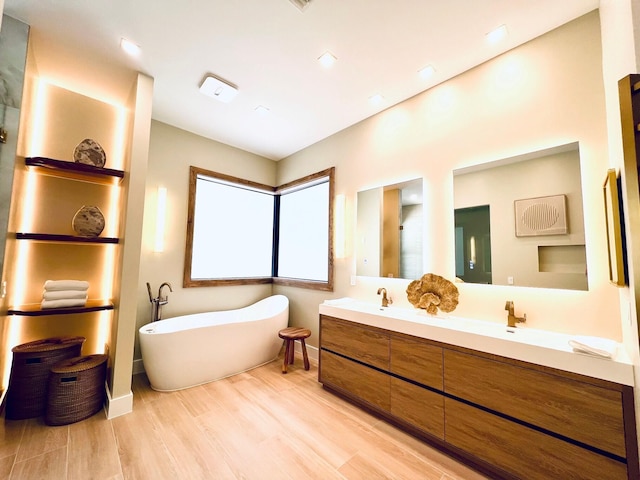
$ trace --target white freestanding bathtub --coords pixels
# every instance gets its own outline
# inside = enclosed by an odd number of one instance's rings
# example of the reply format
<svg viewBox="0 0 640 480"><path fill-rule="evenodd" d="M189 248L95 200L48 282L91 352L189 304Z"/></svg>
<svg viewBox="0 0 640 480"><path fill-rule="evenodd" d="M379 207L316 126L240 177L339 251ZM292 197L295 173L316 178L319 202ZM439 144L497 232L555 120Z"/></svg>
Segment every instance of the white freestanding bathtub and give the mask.
<svg viewBox="0 0 640 480"><path fill-rule="evenodd" d="M289 301L284 295L273 295L241 309L200 313L170 318L146 324L139 329L140 346L144 367L152 388L159 391L174 391L210 382L254 368L274 360L281 349L282 341L278 336L279 330L288 327Z"/></svg>

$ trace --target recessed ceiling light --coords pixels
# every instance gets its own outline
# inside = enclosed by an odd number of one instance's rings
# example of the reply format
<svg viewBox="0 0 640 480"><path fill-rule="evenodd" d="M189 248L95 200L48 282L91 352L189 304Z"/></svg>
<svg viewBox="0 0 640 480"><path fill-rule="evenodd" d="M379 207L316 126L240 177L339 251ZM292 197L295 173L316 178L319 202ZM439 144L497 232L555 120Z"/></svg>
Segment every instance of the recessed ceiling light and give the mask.
<svg viewBox="0 0 640 480"><path fill-rule="evenodd" d="M212 75L207 75L200 87L200 92L224 103L229 103L238 94L238 90L236 86Z"/></svg>
<svg viewBox="0 0 640 480"><path fill-rule="evenodd" d="M508 33L507 27L503 24L486 34L487 41L492 44L497 43L507 37Z"/></svg>
<svg viewBox="0 0 640 480"><path fill-rule="evenodd" d="M260 115L263 116L265 116L269 114L270 113L270 109L264 106L260 105L259 105L255 108L255 112Z"/></svg>
<svg viewBox="0 0 640 480"><path fill-rule="evenodd" d="M431 65L428 65L418 71L418 73L422 79L427 79L432 76L435 72L435 68Z"/></svg>
<svg viewBox="0 0 640 480"><path fill-rule="evenodd" d="M379 105L383 102L384 98L381 94L378 93L370 97L369 98L370 103L371 103L374 105Z"/></svg>
<svg viewBox="0 0 640 480"><path fill-rule="evenodd" d="M328 68L330 67L336 62L337 58L332 53L327 51L318 58L318 60L323 67Z"/></svg>
<svg viewBox="0 0 640 480"><path fill-rule="evenodd" d="M121 42L120 43L121 49L131 56L136 56L140 55L141 51L141 50L140 46L124 38L121 38Z"/></svg>

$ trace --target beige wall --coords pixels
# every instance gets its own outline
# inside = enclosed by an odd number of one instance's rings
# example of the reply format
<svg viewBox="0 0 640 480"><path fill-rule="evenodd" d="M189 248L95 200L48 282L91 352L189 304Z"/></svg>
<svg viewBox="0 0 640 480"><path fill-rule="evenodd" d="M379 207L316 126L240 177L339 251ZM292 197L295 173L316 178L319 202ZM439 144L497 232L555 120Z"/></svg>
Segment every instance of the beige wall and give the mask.
<svg viewBox="0 0 640 480"><path fill-rule="evenodd" d="M635 377L636 385L640 385L640 362L638 308L640 304L640 246L638 242L640 235L640 198L638 190L637 160L633 158L624 158L623 151L619 101L618 81L631 73L640 72L640 0L601 0L600 12L602 28L603 72L607 110L607 126L609 134L609 164L620 172L624 202L628 255L628 262L630 269L629 288L619 288L619 300L623 341L635 367ZM640 411L640 394L636 388L636 411ZM636 415L637 426L640 432L640 415Z"/></svg>
<svg viewBox="0 0 640 480"><path fill-rule="evenodd" d="M452 170L578 141L582 160L586 238L590 283L589 292L475 285L460 285L459 315L504 322L504 300L514 300L517 314L527 313L529 327L572 333L591 334L621 340L620 313L617 289L609 285L601 185L608 166L606 120L602 77L599 16L593 12L320 142L278 163L278 181L283 182L332 165L336 165L336 194L345 194L347 199L346 227L349 257L336 263L336 288L333 295L277 287L276 291L290 296L296 323L312 329L311 345L317 345L317 305L326 297L352 296L377 302L376 289L385 285L398 305L409 306L405 292L407 281L358 277L355 287L348 283L354 273L353 260L356 191L417 177L425 177L425 272L432 272L452 279L454 274Z"/></svg>
<svg viewBox="0 0 640 480"><path fill-rule="evenodd" d="M204 311L232 309L248 305L271 294L271 285L182 288L182 283L186 237L186 228L189 169L191 165L269 185L275 185L276 175L276 163L262 157L192 134L157 121L152 121L149 157L150 166L147 174L145 212L143 222L142 253L140 259L140 279L138 287L138 307L136 322L138 328L151 320L151 310L145 283L149 282L155 297L161 283L166 281L172 285L173 292L169 294L169 304L163 307L162 318ZM167 207L164 252L153 252L155 231L157 190L159 186L167 187ZM226 208L222 204L217 208Z"/></svg>

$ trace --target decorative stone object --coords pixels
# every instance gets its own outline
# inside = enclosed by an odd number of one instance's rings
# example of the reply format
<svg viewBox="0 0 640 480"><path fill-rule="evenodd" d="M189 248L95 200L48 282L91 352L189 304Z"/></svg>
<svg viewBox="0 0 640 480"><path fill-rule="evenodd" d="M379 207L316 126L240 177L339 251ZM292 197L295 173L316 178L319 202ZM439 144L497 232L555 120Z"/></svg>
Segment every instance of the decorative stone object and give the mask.
<svg viewBox="0 0 640 480"><path fill-rule="evenodd" d="M104 150L95 140L89 139L85 139L75 147L74 154L74 161L78 163L90 165L97 167L104 167L106 160L106 154Z"/></svg>
<svg viewBox="0 0 640 480"><path fill-rule="evenodd" d="M97 206L83 206L75 214L72 222L73 230L79 235L85 237L96 237L101 233L105 226L105 220L103 214Z"/></svg>
<svg viewBox="0 0 640 480"><path fill-rule="evenodd" d="M443 277L430 273L426 273L419 280L415 280L410 283L407 288L407 297L410 303L417 308L425 309L429 314L436 315L439 309L444 312L451 312L457 307L459 294L456 286L451 282Z"/></svg>

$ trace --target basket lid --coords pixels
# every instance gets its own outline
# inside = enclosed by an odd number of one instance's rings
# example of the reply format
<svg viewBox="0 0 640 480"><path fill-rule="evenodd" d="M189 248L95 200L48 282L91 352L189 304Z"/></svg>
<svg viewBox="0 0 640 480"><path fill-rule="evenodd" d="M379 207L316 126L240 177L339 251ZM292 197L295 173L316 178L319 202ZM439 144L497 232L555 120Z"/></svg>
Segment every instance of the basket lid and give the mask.
<svg viewBox="0 0 640 480"><path fill-rule="evenodd" d="M11 351L15 353L40 352L58 350L84 343L86 337L78 336L70 336L66 337L55 337L33 341L16 346Z"/></svg>
<svg viewBox="0 0 640 480"><path fill-rule="evenodd" d="M75 373L91 369L106 362L109 356L105 354L94 354L92 355L88 355L70 358L70 359L63 360L57 363L50 368L50 372L59 374L70 373Z"/></svg>

